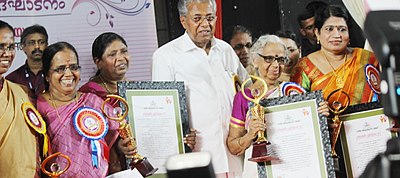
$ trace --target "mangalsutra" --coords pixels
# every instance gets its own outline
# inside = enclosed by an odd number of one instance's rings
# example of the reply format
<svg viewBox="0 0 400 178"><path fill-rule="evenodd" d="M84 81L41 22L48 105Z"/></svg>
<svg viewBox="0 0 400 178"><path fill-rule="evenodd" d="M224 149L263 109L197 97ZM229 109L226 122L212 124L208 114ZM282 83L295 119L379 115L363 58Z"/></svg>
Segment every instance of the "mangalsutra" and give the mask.
<svg viewBox="0 0 400 178"><path fill-rule="evenodd" d="M338 75L338 73L336 73L336 71L333 66L328 59L325 53L321 49L322 54L324 55L325 59L331 68L336 78L336 85L338 88L342 88L344 85L344 78L343 80L345 71L346 68L344 67L343 71L343 75ZM344 59L344 62L346 62L347 58L347 49L345 55L343 59Z"/></svg>

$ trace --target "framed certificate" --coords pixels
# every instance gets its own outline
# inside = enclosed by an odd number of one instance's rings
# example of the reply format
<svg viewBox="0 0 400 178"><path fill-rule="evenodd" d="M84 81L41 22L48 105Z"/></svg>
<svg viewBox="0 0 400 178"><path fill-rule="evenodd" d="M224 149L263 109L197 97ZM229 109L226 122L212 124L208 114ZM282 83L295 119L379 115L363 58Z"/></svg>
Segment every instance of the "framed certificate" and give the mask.
<svg viewBox="0 0 400 178"><path fill-rule="evenodd" d="M386 151L386 142L396 135L390 131L393 125L393 121L384 114L383 109L379 103L367 103L369 104L364 104L349 106L345 112L340 117L343 123L340 135L343 152L343 155L345 163L347 177L351 178L354 177L359 177L363 172L368 163L379 153Z"/></svg>
<svg viewBox="0 0 400 178"><path fill-rule="evenodd" d="M160 168L155 175L151 176L157 178L166 177L166 171L164 164L169 156L192 151L183 141L184 136L190 132L189 125L186 103L185 91L183 82L162 82L142 81L140 82L118 82L118 89L121 96L127 100L129 107L128 120L136 139L138 153L148 158L154 167Z"/></svg>
<svg viewBox="0 0 400 178"><path fill-rule="evenodd" d="M335 177L331 148L327 123L327 118L319 114L317 110L319 102L323 101L321 92L317 91L300 95L263 100L260 104L265 107L265 115L267 127L266 137L271 143L271 147L274 153L278 156L279 160L266 163L266 171L267 177L286 177L309 178L331 178Z"/></svg>

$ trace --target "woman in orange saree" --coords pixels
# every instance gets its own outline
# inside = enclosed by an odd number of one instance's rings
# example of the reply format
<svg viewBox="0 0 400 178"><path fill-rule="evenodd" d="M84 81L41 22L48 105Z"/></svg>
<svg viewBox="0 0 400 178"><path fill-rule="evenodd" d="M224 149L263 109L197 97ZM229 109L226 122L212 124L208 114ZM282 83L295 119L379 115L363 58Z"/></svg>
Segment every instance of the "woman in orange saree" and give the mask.
<svg viewBox="0 0 400 178"><path fill-rule="evenodd" d="M350 43L349 28L349 17L346 11L342 8L338 6L329 6L315 17L315 34L322 49L302 58L299 63L295 66L291 77L291 81L298 83L304 88L309 91L322 90L325 101L333 91L338 90L342 91L330 98L328 102L338 101L342 103L346 103L347 98L343 92L346 92L350 97L350 105L377 101L380 90L379 64L373 53L360 48L351 48L346 46Z"/></svg>
<svg viewBox="0 0 400 178"><path fill-rule="evenodd" d="M379 63L372 52L359 48L352 49L348 49L352 55L344 62L344 64L328 73L324 73L319 69L318 64L313 63L308 57L304 57L295 68L294 73L291 80L301 85L305 90L311 91L322 90L325 99L327 99L328 95L334 91L340 88L350 96L350 105L353 105L361 103L366 103L374 101L377 101L378 97L377 93L379 93L379 75L373 70L372 65L375 69L379 69ZM344 103L346 99L344 95L341 95L334 99Z"/></svg>

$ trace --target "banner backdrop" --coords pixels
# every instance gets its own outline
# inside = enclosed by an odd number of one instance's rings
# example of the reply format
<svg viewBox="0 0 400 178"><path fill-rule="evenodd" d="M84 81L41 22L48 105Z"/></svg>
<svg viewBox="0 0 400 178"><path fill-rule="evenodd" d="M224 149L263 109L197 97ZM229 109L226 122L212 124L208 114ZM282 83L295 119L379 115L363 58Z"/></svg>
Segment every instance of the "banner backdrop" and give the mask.
<svg viewBox="0 0 400 178"><path fill-rule="evenodd" d="M25 63L26 56L20 48L19 44L20 40L20 36L25 27L35 24L43 25L47 30L49 37L49 44L60 41L65 41L71 43L78 51L80 63L82 67L81 74L82 80L79 84L83 84L96 73L96 67L91 56L91 45L95 38L102 33L108 31L115 32L121 35L127 41L130 57L130 68L126 75L127 80L151 80L151 59L153 52L158 48L153 0L0 0L0 19L9 23L14 27L16 33L17 51L16 57L8 73L9 73Z"/></svg>

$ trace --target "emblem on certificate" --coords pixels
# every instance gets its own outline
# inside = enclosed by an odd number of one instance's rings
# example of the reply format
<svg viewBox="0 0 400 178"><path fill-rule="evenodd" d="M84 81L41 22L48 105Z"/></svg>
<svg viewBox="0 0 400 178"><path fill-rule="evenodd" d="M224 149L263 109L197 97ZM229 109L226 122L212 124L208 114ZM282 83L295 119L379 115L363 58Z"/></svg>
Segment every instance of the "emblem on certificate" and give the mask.
<svg viewBox="0 0 400 178"><path fill-rule="evenodd" d="M73 124L77 132L83 137L90 140L92 151L92 164L94 167L98 167L99 160L102 156L101 152L102 152L99 140L103 138L107 134L108 130L108 124L106 118L101 113L97 111L92 108L86 107L82 107L75 112L73 116Z"/></svg>
<svg viewBox="0 0 400 178"><path fill-rule="evenodd" d="M366 79L368 83L368 84L371 88L376 94L380 94L381 93L380 86L380 81L381 81L379 72L373 65L369 64L368 63L365 67L365 71Z"/></svg>
<svg viewBox="0 0 400 178"><path fill-rule="evenodd" d="M302 87L296 83L292 82L285 82L283 86L281 91L285 96L289 96L297 94L302 94L306 93L306 90Z"/></svg>
<svg viewBox="0 0 400 178"><path fill-rule="evenodd" d="M35 131L44 136L43 149L43 154L42 152L43 157L47 157L47 155L50 151L51 154L50 141L48 136L46 133L47 131L45 122L40 114L30 102L26 102L22 104L21 108L24 114L24 117L29 126L35 130Z"/></svg>
<svg viewBox="0 0 400 178"><path fill-rule="evenodd" d="M43 173L52 178L57 178L62 174L66 172L69 168L71 163L71 158L70 160L69 156L62 154L59 152L58 152L51 155L44 160L41 165L41 169ZM50 165L50 170L49 172L46 168L47 163L51 160L58 158L59 157L64 158L67 162L66 166L63 168L60 167L60 164L59 164L55 162Z"/></svg>
<svg viewBox="0 0 400 178"><path fill-rule="evenodd" d="M131 138L131 140L129 144L136 147L136 143L133 137L132 131L130 126L126 121L125 119L128 113L128 105L125 99L117 95L107 95L107 99L103 102L102 107L102 111L106 117L112 120L119 122L119 128L118 130L120 135L123 139L127 138ZM142 156L137 153L134 154L126 157L132 159L131 164L130 162L131 169L136 168L143 177L147 177L153 175L158 169L159 168L154 168L147 159L147 158ZM113 112L116 116L117 117L113 117L107 114L105 107L106 103L110 101L112 98L118 100L123 104L126 109L127 110L123 113L121 108L120 107L114 108Z"/></svg>
<svg viewBox="0 0 400 178"><path fill-rule="evenodd" d="M244 81L241 87L241 91L243 95L247 100L253 102L250 104L254 105L250 108L250 116L257 117L255 118L262 120L265 124L265 118L264 107L263 107L259 104L261 99L266 95L267 91L268 91L266 82L262 79L258 77L250 75L250 76L251 77ZM278 158L270 154L266 146L271 144L266 138L264 135L266 133L263 131L258 131L257 136L257 138L255 142L253 142L253 148L252 157L248 159L250 160L248 161L259 162L264 162L268 161L277 160ZM260 83L262 87L259 89L253 89L252 94L254 98L254 99L246 95L244 88L247 82L248 82L253 78L256 82L260 82Z"/></svg>

